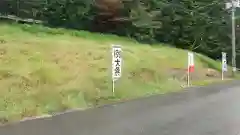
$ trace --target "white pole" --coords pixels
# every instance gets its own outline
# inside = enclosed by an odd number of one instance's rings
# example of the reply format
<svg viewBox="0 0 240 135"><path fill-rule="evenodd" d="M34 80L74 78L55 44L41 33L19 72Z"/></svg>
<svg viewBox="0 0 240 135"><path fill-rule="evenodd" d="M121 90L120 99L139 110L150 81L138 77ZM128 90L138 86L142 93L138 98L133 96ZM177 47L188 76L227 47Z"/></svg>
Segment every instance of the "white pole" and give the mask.
<svg viewBox="0 0 240 135"><path fill-rule="evenodd" d="M222 51L222 63L221 67L222 71L222 80L224 80L224 68L223 70L224 64L224 59L223 61L224 57L224 53Z"/></svg>
<svg viewBox="0 0 240 135"><path fill-rule="evenodd" d="M224 71L222 69L222 80L224 80Z"/></svg>
<svg viewBox="0 0 240 135"><path fill-rule="evenodd" d="M188 68L187 79L187 84L189 88L190 86L190 75L189 66Z"/></svg>
<svg viewBox="0 0 240 135"><path fill-rule="evenodd" d="M235 32L235 13L236 7L235 6L237 5L235 5L233 0L232 1L232 65L233 71L232 69L232 74L234 77L236 70L236 46L235 48L236 44L236 38L235 35L236 37Z"/></svg>
<svg viewBox="0 0 240 135"><path fill-rule="evenodd" d="M112 93L114 97L115 95L115 81L116 80L112 79Z"/></svg>

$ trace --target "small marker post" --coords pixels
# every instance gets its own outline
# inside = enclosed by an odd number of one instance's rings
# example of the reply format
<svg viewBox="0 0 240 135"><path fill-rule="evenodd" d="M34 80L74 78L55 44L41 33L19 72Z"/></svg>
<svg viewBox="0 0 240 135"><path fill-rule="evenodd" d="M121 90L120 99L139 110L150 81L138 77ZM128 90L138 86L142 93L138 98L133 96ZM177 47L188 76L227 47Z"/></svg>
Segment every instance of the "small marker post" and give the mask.
<svg viewBox="0 0 240 135"><path fill-rule="evenodd" d="M187 78L187 84L189 88L190 86L190 85L191 81L190 83L191 77L191 73L194 72L194 54L192 52L188 52L188 67L187 71L188 69Z"/></svg>
<svg viewBox="0 0 240 135"><path fill-rule="evenodd" d="M120 45L112 45L112 92L114 97L115 95L115 84L117 80L121 77L122 73L121 74L122 70L122 50Z"/></svg>
<svg viewBox="0 0 240 135"><path fill-rule="evenodd" d="M227 62L227 54L224 52L222 52L222 80L224 80L224 73L228 71Z"/></svg>

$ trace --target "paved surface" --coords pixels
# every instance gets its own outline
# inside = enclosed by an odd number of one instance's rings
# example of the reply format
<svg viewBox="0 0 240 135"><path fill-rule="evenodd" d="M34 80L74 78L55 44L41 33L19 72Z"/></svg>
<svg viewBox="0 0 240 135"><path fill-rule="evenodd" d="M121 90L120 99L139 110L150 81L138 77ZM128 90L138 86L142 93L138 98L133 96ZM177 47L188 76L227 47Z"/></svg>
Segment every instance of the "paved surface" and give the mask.
<svg viewBox="0 0 240 135"><path fill-rule="evenodd" d="M240 132L240 84L238 87L238 82L233 82L229 84L211 86L204 88L194 88L181 92L141 99L128 102L105 106L100 108L92 109L85 111L77 111L55 116L50 118L27 121L21 123L9 125L0 128L0 135L238 135Z"/></svg>

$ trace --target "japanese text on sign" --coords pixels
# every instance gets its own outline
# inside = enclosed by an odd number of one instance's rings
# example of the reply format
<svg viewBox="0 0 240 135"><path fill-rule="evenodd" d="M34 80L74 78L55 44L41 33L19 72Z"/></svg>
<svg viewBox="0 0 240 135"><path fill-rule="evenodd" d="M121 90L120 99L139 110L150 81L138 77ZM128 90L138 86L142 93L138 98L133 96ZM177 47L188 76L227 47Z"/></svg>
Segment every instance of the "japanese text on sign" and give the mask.
<svg viewBox="0 0 240 135"><path fill-rule="evenodd" d="M228 71L227 66L227 61L226 56L227 58L226 53L223 52L222 55L222 70L223 72L227 72Z"/></svg>
<svg viewBox="0 0 240 135"><path fill-rule="evenodd" d="M122 62L122 57L121 55L122 51L121 46L117 45L113 45L112 48L112 79L115 80L119 79L121 76L121 72L122 68L121 70Z"/></svg>

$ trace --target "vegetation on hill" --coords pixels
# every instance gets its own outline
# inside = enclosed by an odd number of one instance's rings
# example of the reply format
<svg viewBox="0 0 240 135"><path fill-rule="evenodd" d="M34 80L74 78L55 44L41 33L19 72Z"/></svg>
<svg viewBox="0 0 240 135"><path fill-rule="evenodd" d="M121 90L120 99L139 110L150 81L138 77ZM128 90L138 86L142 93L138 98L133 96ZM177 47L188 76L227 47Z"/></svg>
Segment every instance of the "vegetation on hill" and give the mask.
<svg viewBox="0 0 240 135"><path fill-rule="evenodd" d="M45 21L47 25L50 25L56 27L65 27L84 30L106 33L110 33L133 38L145 43L154 43L158 42L171 44L177 47L191 50L205 54L215 59L219 57L222 51L231 52L231 30L230 15L232 14L225 9L225 1L221 0L196 0L198 1L188 0L173 1L167 0L97 0L20 0L1 0L0 5L0 13L6 15L11 14L26 18L33 18ZM240 43L238 40L237 48L240 48Z"/></svg>
<svg viewBox="0 0 240 135"><path fill-rule="evenodd" d="M145 44L141 44L131 39L110 35L98 34L94 34L84 31L74 31L62 29L53 29L41 26L37 26L13 24L0 24L0 122L6 122L18 120L27 117L31 117L46 114L50 114L75 108L85 108L117 101L120 100L127 100L133 98L176 91L186 86L186 77L187 51L170 47L163 44L157 44L152 46ZM193 84L204 84L208 81L212 81L220 79L220 63L200 54L195 54L196 71L192 76ZM111 44L121 44L123 48L123 57L124 61L123 68L123 76L116 84L116 92L114 97L112 96L111 81Z"/></svg>

